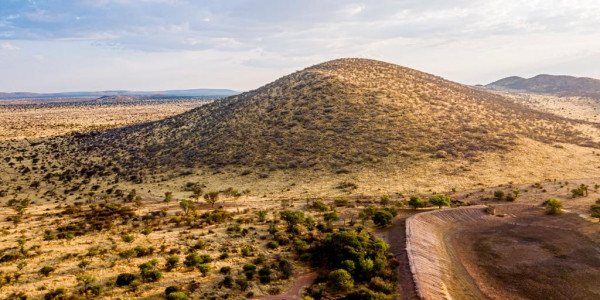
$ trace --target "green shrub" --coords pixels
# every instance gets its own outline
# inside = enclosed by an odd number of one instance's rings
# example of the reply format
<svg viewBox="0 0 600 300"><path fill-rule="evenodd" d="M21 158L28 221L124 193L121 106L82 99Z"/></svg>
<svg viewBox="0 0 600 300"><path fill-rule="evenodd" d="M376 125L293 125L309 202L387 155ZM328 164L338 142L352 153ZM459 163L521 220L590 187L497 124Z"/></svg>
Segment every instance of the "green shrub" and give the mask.
<svg viewBox="0 0 600 300"><path fill-rule="evenodd" d="M116 283L117 286L126 286L130 284L132 282L137 279L137 276L133 274L129 273L122 273L117 276Z"/></svg>
<svg viewBox="0 0 600 300"><path fill-rule="evenodd" d="M207 274L211 269L210 265L205 263L198 265L197 268L202 274L202 276L206 276Z"/></svg>
<svg viewBox="0 0 600 300"><path fill-rule="evenodd" d="M447 196L443 194L437 194L431 197L429 202L434 205L436 205L440 208L443 206L450 206L450 198Z"/></svg>
<svg viewBox="0 0 600 300"><path fill-rule="evenodd" d="M498 200L502 200L505 196L505 192L501 190L496 190L494 193L494 198Z"/></svg>
<svg viewBox="0 0 600 300"><path fill-rule="evenodd" d="M279 243L275 241L270 241L269 243L268 241L267 247L270 249L277 249L279 247Z"/></svg>
<svg viewBox="0 0 600 300"><path fill-rule="evenodd" d="M591 213L591 217L600 218L600 204L592 204L590 208Z"/></svg>
<svg viewBox="0 0 600 300"><path fill-rule="evenodd" d="M378 210L372 218L373 222L380 228L384 228L391 225L393 220L393 217L391 213L385 210Z"/></svg>
<svg viewBox="0 0 600 300"><path fill-rule="evenodd" d="M551 215L560 213L562 210L562 205L563 205L561 201L553 198L546 201L545 204L547 210L547 214Z"/></svg>
<svg viewBox="0 0 600 300"><path fill-rule="evenodd" d="M48 276L53 272L55 271L55 267L45 266L41 268L39 272L44 276Z"/></svg>
<svg viewBox="0 0 600 300"><path fill-rule="evenodd" d="M354 281L351 275L346 270L342 269L338 269L329 273L328 280L329 287L334 291L346 291L351 289L354 285Z"/></svg>
<svg viewBox="0 0 600 300"><path fill-rule="evenodd" d="M408 204L415 209L425 207L425 201L418 195L413 195L411 196Z"/></svg>
<svg viewBox="0 0 600 300"><path fill-rule="evenodd" d="M172 256L167 257L166 262L166 269L170 271L171 270L175 268L179 262L180 258L177 256L174 255Z"/></svg>

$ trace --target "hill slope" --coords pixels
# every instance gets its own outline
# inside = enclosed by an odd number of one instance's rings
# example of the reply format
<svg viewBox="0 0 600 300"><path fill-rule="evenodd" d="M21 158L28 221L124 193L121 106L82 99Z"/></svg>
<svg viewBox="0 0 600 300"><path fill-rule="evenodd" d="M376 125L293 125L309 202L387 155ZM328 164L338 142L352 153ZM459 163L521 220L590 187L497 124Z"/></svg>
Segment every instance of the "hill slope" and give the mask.
<svg viewBox="0 0 600 300"><path fill-rule="evenodd" d="M546 75L542 74L528 79L520 77L508 77L486 85L486 88L515 90L525 92L543 94L549 94L563 97L568 96L589 97L600 98L600 80L591 78L584 78L569 76L562 76Z"/></svg>
<svg viewBox="0 0 600 300"><path fill-rule="evenodd" d="M165 191L177 191L190 182L204 183L209 189L220 190L235 187L241 190L248 189L261 196L268 194L302 196L337 195L351 191L355 193L379 193L383 191L409 193L457 188L471 188L509 182L529 182L553 178L569 179L600 176L600 156L598 152L600 129L589 123L574 121L531 109L498 95L457 84L429 74L383 62L363 59L339 59L310 67L279 79L256 90L215 101L182 114L158 121L91 133L36 139L0 142L0 182L9 183L13 190L25 198L30 189L19 190L30 185L38 195L47 190L54 196L59 189L69 199L124 187L142 189L160 198Z"/></svg>
<svg viewBox="0 0 600 300"><path fill-rule="evenodd" d="M514 144L517 136L525 137L544 142L565 142L577 144L596 145L577 132L569 121L547 114L540 113L493 94L479 91L424 73L384 62L361 59L340 59L317 65L284 77L259 89L212 103L181 115L153 123L119 129L80 139L80 147L85 153L116 158L127 169L142 169L151 166L167 169L177 166L207 166L217 169L227 166L244 166L266 171L308 167L338 170L347 165L373 164L386 158L399 163L433 155L439 157L472 158L484 152L509 150Z"/></svg>

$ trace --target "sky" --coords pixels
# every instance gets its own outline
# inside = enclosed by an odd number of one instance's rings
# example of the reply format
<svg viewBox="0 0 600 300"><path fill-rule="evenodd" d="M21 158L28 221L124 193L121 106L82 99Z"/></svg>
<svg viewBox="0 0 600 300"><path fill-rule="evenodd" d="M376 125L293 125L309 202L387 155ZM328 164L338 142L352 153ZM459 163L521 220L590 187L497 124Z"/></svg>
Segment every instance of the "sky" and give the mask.
<svg viewBox="0 0 600 300"><path fill-rule="evenodd" d="M427 72L464 84L488 83L512 75L531 77L541 73L592 77L600 78L600 0L567 1L545 0L397 0L358 1L338 0L227 0L203 1L181 0L0 0L0 91L56 92L124 89L131 90L153 90L203 88L226 88L242 91L254 89L292 72L332 59L344 57L358 57L382 60Z"/></svg>

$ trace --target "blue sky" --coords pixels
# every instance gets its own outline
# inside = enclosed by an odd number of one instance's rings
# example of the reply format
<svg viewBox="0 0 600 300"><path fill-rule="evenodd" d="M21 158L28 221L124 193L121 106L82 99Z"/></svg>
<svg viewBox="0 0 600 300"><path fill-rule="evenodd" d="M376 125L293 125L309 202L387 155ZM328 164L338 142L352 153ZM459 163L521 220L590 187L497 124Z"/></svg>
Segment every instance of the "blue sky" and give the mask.
<svg viewBox="0 0 600 300"><path fill-rule="evenodd" d="M34 1L0 0L0 92L31 91L44 92L119 89L154 90L192 88L228 88L240 90L253 89L289 73L320 62L341 57L361 57L378 59L425 71L465 84L486 83L509 75L532 76L540 73L563 74L600 78L600 1L592 0L573 1L446 0L362 1L308 0L300 1L250 0L210 1L172 0L60 0Z"/></svg>

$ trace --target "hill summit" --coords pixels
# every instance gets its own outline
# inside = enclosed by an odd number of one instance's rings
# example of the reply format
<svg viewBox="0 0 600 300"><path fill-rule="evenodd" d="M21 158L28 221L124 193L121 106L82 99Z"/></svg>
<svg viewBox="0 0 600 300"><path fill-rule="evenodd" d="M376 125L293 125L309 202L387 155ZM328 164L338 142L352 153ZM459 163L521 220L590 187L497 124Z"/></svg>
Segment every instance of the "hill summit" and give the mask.
<svg viewBox="0 0 600 300"><path fill-rule="evenodd" d="M460 85L429 74L385 62L365 59L338 59L313 66L284 77L255 90L216 101L183 114L153 123L131 126L89 135L79 135L73 143L80 151L72 151L80 161L116 161L127 174L149 168L166 171L176 167L209 167L218 170L229 167L240 167L257 171L268 171L303 168L339 171L350 165L373 165L381 162L401 166L415 160L430 158L455 158L470 159L486 152L509 151L519 136L543 142L563 142L592 145L568 120L535 111L499 96Z"/></svg>
<svg viewBox="0 0 600 300"><path fill-rule="evenodd" d="M541 74L528 79L516 76L508 77L486 85L487 88L498 89L504 89L513 90L531 93L543 94L547 94L564 97L565 96L588 97L600 99L600 80L591 78L576 77L570 76L561 76Z"/></svg>

